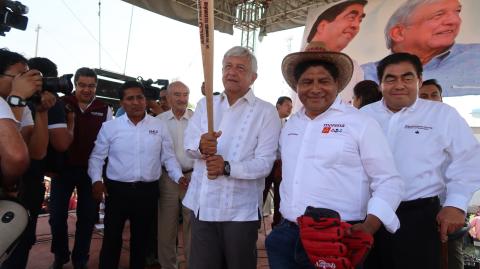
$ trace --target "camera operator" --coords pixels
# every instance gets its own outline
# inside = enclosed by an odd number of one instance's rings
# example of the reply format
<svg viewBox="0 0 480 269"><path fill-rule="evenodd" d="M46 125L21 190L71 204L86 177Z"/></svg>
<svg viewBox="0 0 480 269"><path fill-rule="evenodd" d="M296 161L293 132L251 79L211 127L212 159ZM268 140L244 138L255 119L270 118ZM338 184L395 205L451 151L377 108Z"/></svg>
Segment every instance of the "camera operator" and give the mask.
<svg viewBox="0 0 480 269"><path fill-rule="evenodd" d="M0 49L0 96L4 98L10 106L14 119L20 123L20 131L27 146L30 159L40 160L46 155L48 140L48 135L47 122L48 118L47 111L55 102L55 96L47 92L40 93L40 102L35 106L36 114L35 121L33 121L31 111L26 105L26 99L30 97L41 89L42 83L42 78L41 73L37 70L28 70L27 62L26 58L19 54L5 49ZM12 177L11 170L17 170L24 171L25 167L13 167L2 167L3 179L3 191L10 195L15 195L16 180ZM16 140L12 137L13 141L7 141L8 144L13 144ZM17 176L22 175L19 173L13 173ZM2 137L4 132L2 131ZM2 156L2 162L4 161Z"/></svg>
<svg viewBox="0 0 480 269"><path fill-rule="evenodd" d="M74 77L75 90L74 95L61 98L66 106L75 113L74 135L73 140L65 155L65 163L59 177L52 178L50 201L50 221L52 236L52 243L51 250L55 258L52 268L62 268L70 259L70 253L74 268L87 268L91 239L96 217L96 203L93 198L91 180L87 173L88 159L99 131L104 122L112 119L112 110L103 102L96 98L97 74L90 68L83 67L77 70ZM67 220L69 202L75 187L77 191L78 199L76 211L77 217L74 246L72 252L69 251L69 241Z"/></svg>
<svg viewBox="0 0 480 269"><path fill-rule="evenodd" d="M37 219L41 209L45 193L44 176L47 171L47 158L51 158L55 156L54 152L65 152L73 139L73 113L69 113L69 128L67 128L67 124L64 106L62 100L57 100L54 105L48 111L48 136L49 145L46 157L40 160L32 159L29 167L27 171L23 176L19 186L18 198L22 203L30 212L30 218L27 227L19 241L18 245L2 266L1 269L13 268L17 269L26 268L29 252L36 240L36 231ZM53 62L46 58L30 58L27 63L30 68L40 71L44 77L58 77L57 66ZM28 104L29 107L34 107L36 101L31 100ZM33 108L33 115L36 119L37 113ZM51 92L51 89L46 90Z"/></svg>

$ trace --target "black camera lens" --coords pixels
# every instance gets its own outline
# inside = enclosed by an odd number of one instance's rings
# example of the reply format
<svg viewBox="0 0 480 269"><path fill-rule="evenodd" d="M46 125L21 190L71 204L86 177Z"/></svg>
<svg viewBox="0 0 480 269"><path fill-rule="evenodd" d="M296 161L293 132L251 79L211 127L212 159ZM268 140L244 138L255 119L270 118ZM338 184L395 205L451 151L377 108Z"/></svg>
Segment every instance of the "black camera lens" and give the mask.
<svg viewBox="0 0 480 269"><path fill-rule="evenodd" d="M60 77L44 77L43 79L42 90L44 91L48 91L58 93L62 93L66 95L70 95L73 90L73 85L71 81L73 74L67 74Z"/></svg>

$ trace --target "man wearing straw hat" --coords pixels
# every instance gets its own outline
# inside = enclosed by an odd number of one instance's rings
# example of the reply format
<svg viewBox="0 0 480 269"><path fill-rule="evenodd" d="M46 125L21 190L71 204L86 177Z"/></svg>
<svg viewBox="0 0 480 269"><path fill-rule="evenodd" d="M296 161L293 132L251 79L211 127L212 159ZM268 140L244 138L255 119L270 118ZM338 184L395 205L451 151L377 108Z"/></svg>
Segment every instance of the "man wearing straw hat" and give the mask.
<svg viewBox="0 0 480 269"><path fill-rule="evenodd" d="M255 56L247 49L242 47L233 47L225 53L223 60L222 77L225 90L222 94L214 96L213 102L214 118L214 133L208 133L207 124L206 103L204 98L199 102L185 132L184 147L189 155L195 159L192 177L183 204L193 211L191 227L191 247L189 269L237 269L256 269L256 249L264 183L264 179L271 171L276 154L281 124L275 107L255 96L251 86L257 77L257 65Z"/></svg>
<svg viewBox="0 0 480 269"><path fill-rule="evenodd" d="M361 231L373 235L382 224L392 233L399 228L399 221L395 213L403 193L403 185L395 166L389 147L380 127L374 119L360 113L354 108L340 101L338 95L350 81L353 70L352 61L346 54L326 51L322 43L311 42L305 52L292 53L285 57L282 64L282 73L290 87L297 92L304 107L292 116L281 131L280 142L281 156L283 164L282 173L283 180L280 189L281 200L280 211L285 218L283 222L274 229L266 239L266 245L270 268L314 268L313 261L307 248L302 246L297 218L301 216L309 206L334 210L339 213L341 221L348 222L351 226L343 232ZM337 264L322 264L331 268L342 268Z"/></svg>

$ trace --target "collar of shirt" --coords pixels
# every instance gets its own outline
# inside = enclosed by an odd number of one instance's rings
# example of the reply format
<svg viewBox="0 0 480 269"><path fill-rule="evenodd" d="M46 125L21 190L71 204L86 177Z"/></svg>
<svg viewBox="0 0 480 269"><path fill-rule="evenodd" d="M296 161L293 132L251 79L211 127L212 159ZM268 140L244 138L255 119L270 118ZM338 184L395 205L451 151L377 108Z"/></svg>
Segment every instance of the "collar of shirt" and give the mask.
<svg viewBox="0 0 480 269"><path fill-rule="evenodd" d="M436 64L435 65L447 58L449 55L453 54L452 51L453 53L456 47L453 45L450 47L445 51L439 54L434 57L426 64L424 68L428 68L426 67L432 64Z"/></svg>
<svg viewBox="0 0 480 269"><path fill-rule="evenodd" d="M85 110L81 108L81 107L78 102L78 98L77 100L77 103L79 108L82 113L83 113L91 106L94 101L95 101L96 97L95 97L90 101L92 102L88 103L85 109Z"/></svg>
<svg viewBox="0 0 480 269"><path fill-rule="evenodd" d="M420 98L416 98L415 102L411 105L412 106L402 108L399 112L413 112L417 109ZM390 115L397 113L390 110L385 103L384 97L383 99L382 97L381 104L380 108L381 108Z"/></svg>
<svg viewBox="0 0 480 269"><path fill-rule="evenodd" d="M173 114L173 110L171 109L163 113L166 113L166 119L170 120L175 119L176 119L175 115ZM190 120L189 119L191 118L192 114L193 113L189 113L189 109L187 108L181 118L182 119Z"/></svg>
<svg viewBox="0 0 480 269"><path fill-rule="evenodd" d="M255 96L252 89L250 87L248 91L244 96L243 96L236 101L235 104L231 105L233 106L239 102L241 100L246 100L249 105L252 106L254 105L255 101ZM220 96L222 102L226 100L227 100L227 96L225 92L225 91L221 93Z"/></svg>
<svg viewBox="0 0 480 269"><path fill-rule="evenodd" d="M145 123L148 122L149 118L153 116L148 115L145 111L145 114L143 115L145 115L143 119L136 124L133 123L130 119L126 113L123 115L121 115L125 117L121 117L119 118L123 118L123 119L126 123L130 125L137 126L142 125L145 121Z"/></svg>
<svg viewBox="0 0 480 269"><path fill-rule="evenodd" d="M342 112L345 111L345 103L338 95L335 100L329 108L325 111L319 115L314 119L313 120L321 119L323 117L318 117L333 111L338 111ZM298 112L301 112L297 114L300 119L307 120L312 120L306 114L305 107L302 106L301 110Z"/></svg>

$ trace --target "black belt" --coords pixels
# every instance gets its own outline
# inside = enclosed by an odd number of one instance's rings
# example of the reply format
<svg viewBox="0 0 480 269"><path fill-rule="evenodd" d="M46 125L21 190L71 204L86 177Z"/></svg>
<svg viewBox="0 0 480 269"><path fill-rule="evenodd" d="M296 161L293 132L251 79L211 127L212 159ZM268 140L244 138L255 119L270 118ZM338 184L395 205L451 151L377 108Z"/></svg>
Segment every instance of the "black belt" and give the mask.
<svg viewBox="0 0 480 269"><path fill-rule="evenodd" d="M182 171L183 174L187 174L193 172L193 168L191 169L190 169Z"/></svg>
<svg viewBox="0 0 480 269"><path fill-rule="evenodd" d="M409 210L413 209L427 206L435 204L439 204L439 200L438 196L434 196L432 197L423 198L407 201L405 201L401 202L397 210Z"/></svg>
<svg viewBox="0 0 480 269"><path fill-rule="evenodd" d="M125 182L124 182L113 180L109 180L105 183L107 183L107 185L113 185L131 188L148 188L156 186L158 186L158 180L146 182L146 181Z"/></svg>

